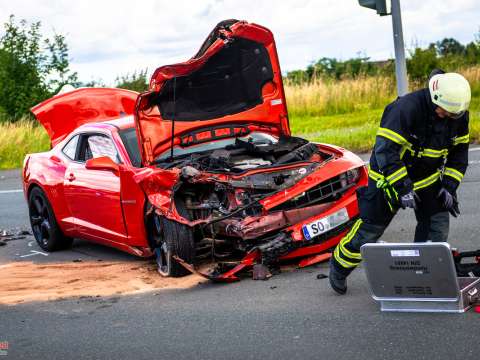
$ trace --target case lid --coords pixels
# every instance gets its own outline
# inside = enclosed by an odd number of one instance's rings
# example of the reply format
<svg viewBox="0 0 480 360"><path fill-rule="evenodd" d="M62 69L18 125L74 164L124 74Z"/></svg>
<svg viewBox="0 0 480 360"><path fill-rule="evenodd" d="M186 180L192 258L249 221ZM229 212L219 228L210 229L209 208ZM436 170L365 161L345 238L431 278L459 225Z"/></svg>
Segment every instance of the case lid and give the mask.
<svg viewBox="0 0 480 360"><path fill-rule="evenodd" d="M361 247L361 252L372 296L375 300L396 301L434 301L438 300L447 301L456 301L459 297L459 287L453 257L448 243L429 243L378 243L366 244Z"/></svg>

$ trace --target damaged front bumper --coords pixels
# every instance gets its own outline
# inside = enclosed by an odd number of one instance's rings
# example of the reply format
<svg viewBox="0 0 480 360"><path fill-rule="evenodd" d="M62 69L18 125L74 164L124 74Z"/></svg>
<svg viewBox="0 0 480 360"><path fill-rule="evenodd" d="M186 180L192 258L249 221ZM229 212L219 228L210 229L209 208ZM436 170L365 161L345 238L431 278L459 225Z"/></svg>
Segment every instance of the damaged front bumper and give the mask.
<svg viewBox="0 0 480 360"><path fill-rule="evenodd" d="M358 216L358 207L355 189L351 188L338 202L317 205L301 209L294 209L275 212L264 216L248 217L242 220L234 219L228 219L217 226L219 231L227 235L239 237L246 240L258 238L262 234L279 232L265 239L250 249L240 261L218 262L214 268L207 271L202 271L178 257L174 258L188 270L216 282L231 282L240 280L239 274L253 269L253 279L266 279L271 275L269 270L280 262L297 258L302 258L298 264L300 268L330 259L330 250L344 237ZM306 228L314 224L325 224L323 231L318 230L318 234L310 234Z"/></svg>

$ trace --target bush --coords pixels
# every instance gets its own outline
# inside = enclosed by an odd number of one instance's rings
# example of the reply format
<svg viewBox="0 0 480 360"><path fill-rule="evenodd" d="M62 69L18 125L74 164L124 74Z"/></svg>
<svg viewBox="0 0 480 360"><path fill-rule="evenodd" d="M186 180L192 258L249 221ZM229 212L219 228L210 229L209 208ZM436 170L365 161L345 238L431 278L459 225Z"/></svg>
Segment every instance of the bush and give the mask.
<svg viewBox="0 0 480 360"><path fill-rule="evenodd" d="M129 74L122 76L116 78L116 87L135 91L142 92L148 90L149 85L147 79L147 69L138 72L134 71L131 75Z"/></svg>

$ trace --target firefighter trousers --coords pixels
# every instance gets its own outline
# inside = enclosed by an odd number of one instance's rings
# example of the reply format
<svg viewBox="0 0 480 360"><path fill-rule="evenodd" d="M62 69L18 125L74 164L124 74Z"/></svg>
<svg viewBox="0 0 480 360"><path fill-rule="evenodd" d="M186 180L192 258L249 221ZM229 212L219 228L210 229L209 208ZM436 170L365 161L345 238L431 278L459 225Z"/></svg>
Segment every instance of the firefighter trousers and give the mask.
<svg viewBox="0 0 480 360"><path fill-rule="evenodd" d="M332 264L336 270L345 276L355 269L361 261L360 247L364 244L376 242L383 234L398 210L398 208L391 209L386 202L383 190L376 187L376 183L369 179L369 186L362 188L357 191L358 202L360 213L360 217L354 224L349 232L342 238L340 242L334 250ZM421 201L417 204L418 208L415 212L417 223L415 231L414 242L420 242L430 241L439 242L446 242L448 237L449 227L449 214L436 197L441 184L435 184L430 188L418 193ZM398 241L403 241L403 239L398 239Z"/></svg>

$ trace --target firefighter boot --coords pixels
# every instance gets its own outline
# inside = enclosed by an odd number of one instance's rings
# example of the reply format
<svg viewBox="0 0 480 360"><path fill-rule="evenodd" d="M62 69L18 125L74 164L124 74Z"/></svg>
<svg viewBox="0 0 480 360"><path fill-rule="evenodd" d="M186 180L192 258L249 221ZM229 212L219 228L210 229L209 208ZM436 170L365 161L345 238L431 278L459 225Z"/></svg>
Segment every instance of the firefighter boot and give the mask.
<svg viewBox="0 0 480 360"><path fill-rule="evenodd" d="M346 278L347 276L343 274L338 270L337 270L335 266L333 256L330 260L330 264L329 281L331 286L334 291L341 295L342 295L346 294L347 288Z"/></svg>

